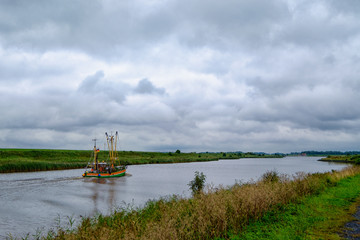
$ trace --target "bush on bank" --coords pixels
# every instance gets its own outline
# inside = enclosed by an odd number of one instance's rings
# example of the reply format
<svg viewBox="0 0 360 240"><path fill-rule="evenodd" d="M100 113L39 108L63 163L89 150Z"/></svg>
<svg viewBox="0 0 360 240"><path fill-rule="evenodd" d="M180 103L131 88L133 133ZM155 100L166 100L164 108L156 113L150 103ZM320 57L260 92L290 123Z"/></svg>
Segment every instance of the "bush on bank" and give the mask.
<svg viewBox="0 0 360 240"><path fill-rule="evenodd" d="M76 230L59 229L57 233L49 233L48 238L55 239L202 239L227 238L244 230L248 224L262 218L267 212L276 210L289 203L295 203L305 196L317 194L329 187L335 186L340 179L360 174L360 167L350 167L338 172L309 174L299 173L293 176L281 175L275 172L268 172L257 182L238 183L229 188L219 187L208 187L206 191L200 193L189 199L176 196L161 199L157 201L149 201L144 208L134 209L121 209L108 216L99 215L95 218L84 218Z"/></svg>

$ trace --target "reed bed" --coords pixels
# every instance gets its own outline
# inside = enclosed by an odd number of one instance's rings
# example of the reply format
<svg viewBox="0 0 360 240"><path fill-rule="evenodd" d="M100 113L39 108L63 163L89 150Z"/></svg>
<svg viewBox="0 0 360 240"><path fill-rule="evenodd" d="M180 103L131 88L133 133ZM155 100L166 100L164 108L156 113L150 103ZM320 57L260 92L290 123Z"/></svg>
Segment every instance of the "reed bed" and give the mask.
<svg viewBox="0 0 360 240"><path fill-rule="evenodd" d="M76 230L66 229L60 229L56 232L49 232L47 239L202 239L227 238L231 235L239 233L246 229L249 223L256 221L270 211L281 212L282 207L286 204L299 201L306 196L320 193L327 188L336 185L339 180L360 174L360 167L352 166L339 171L311 174L298 173L293 176L281 175L273 171L267 172L257 181L238 183L231 187L218 187L208 186L206 190L189 199L178 196L167 197L156 201L148 201L144 208L132 209L120 209L109 216L100 215L95 218L83 218Z"/></svg>
<svg viewBox="0 0 360 240"><path fill-rule="evenodd" d="M84 163L71 163L53 162L33 161L19 161L15 163L6 163L1 165L0 168L0 172L4 173L21 172L42 171L58 170L67 169L84 168Z"/></svg>
<svg viewBox="0 0 360 240"><path fill-rule="evenodd" d="M0 149L0 173L21 172L48 170L54 170L80 168L86 167L87 163L92 160L92 151L88 150L58 150L36 149ZM201 161L216 161L220 159L235 159L253 157L269 158L278 157L283 157L278 155L268 155L248 153L191 153L171 152L166 153L162 152L148 152L126 151L118 151L119 158L122 164L130 165L143 164L166 163L198 162ZM98 161L107 161L109 153L101 150L98 156Z"/></svg>
<svg viewBox="0 0 360 240"><path fill-rule="evenodd" d="M321 159L320 161L335 162L343 163L347 163L360 164L360 155L339 155L331 156L331 155Z"/></svg>

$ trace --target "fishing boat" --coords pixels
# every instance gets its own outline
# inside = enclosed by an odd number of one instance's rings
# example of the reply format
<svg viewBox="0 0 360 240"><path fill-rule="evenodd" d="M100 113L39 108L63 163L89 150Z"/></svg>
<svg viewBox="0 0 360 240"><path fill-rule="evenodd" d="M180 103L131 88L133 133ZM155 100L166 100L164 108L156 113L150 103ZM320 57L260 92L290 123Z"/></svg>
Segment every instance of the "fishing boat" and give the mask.
<svg viewBox="0 0 360 240"><path fill-rule="evenodd" d="M98 155L100 151L96 145L96 139L93 139L94 143L93 154L93 160L87 164L85 172L82 176L85 177L109 178L116 177L120 177L125 175L127 166L125 164L121 164L119 160L117 150L116 150L118 139L118 132L114 135L109 135L105 132L109 153L109 157L108 161L98 162Z"/></svg>

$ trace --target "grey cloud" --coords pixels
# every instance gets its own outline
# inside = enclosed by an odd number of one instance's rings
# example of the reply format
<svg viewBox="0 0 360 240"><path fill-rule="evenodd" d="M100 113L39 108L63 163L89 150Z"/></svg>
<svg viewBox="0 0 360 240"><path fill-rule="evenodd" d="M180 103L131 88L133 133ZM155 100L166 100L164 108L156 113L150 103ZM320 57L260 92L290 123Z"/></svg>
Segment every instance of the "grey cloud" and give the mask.
<svg viewBox="0 0 360 240"><path fill-rule="evenodd" d="M179 9L177 16L179 16L179 23L180 27L185 24L186 29L190 29L191 32L185 31L179 37L184 40L195 45L203 45L222 46L230 44L229 47L236 48L236 44L243 44L256 47L265 42L270 41L271 33L276 27L279 22L286 20L289 16L286 4L282 1L229 1L225 4L218 1L182 1L176 3L176 9Z"/></svg>
<svg viewBox="0 0 360 240"><path fill-rule="evenodd" d="M288 92L276 97L272 100L263 99L256 107L252 106L248 108L243 109L241 113L242 118L248 120L257 121L260 123L269 123L276 124L282 122L288 126L295 129L313 129L326 131L331 130L342 131L346 131L350 133L360 126L360 112L354 103L360 100L358 96L353 92L347 92L347 97L343 96L344 89L333 91L322 91L321 88L317 88L312 91L305 89L300 89L296 91ZM324 86L323 88L328 88Z"/></svg>
<svg viewBox="0 0 360 240"><path fill-rule="evenodd" d="M330 2L329 6L333 9L333 11L339 12L343 14L351 14L354 16L359 16L360 14L360 5L359 1L355 0L339 1L335 0L331 0L328 2Z"/></svg>
<svg viewBox="0 0 360 240"><path fill-rule="evenodd" d="M95 1L88 3L80 0L67 4L60 1L44 2L23 2L19 8L20 2L3 4L2 8L0 32L7 35L0 38L4 46L12 46L43 51L50 49L77 49L92 54L116 58L135 57L136 49L145 49L151 45L176 39L188 47L199 47L208 46L228 51L236 49L249 50L253 51L263 47L276 45L280 42L300 44L323 44L327 42L351 37L359 28L357 22L342 18L337 11L335 2L322 3L329 9L329 17L321 19L309 13L312 4L307 1L303 4L310 7L297 6L301 15L307 16L306 19L293 17L287 2L279 0L273 1L229 1L225 4L214 0L208 1L176 1L165 3L158 3L154 8L134 1L127 1L120 3L113 2ZM360 5L354 2L354 6Z"/></svg>
<svg viewBox="0 0 360 240"><path fill-rule="evenodd" d="M142 94L154 94L152 93L159 94L164 94L165 92L166 91L162 88L157 88L147 79L143 79L139 81L137 87L133 90L137 93Z"/></svg>
<svg viewBox="0 0 360 240"><path fill-rule="evenodd" d="M322 47L326 47L337 42L343 42L348 40L355 36L354 33L359 32L360 28L357 23L353 20L341 19L341 16L330 16L326 18L322 19L318 19L313 16L307 16L307 17L290 21L286 27L279 33L277 37L279 41L286 43L297 44L308 47L314 48L315 46L320 48Z"/></svg>
<svg viewBox="0 0 360 240"><path fill-rule="evenodd" d="M55 66L50 63L43 62L38 60L41 59L41 56L27 56L23 52L17 51L0 51L0 81L13 83L27 80L33 78L40 82L45 79L50 78L54 76L65 76L71 69L63 65L59 66L60 65Z"/></svg>
<svg viewBox="0 0 360 240"><path fill-rule="evenodd" d="M37 50L41 52L47 51L50 49L75 49L92 54L103 56L122 57L127 51L128 47L140 46L153 39L159 40L160 35L155 32L158 24L166 25L169 21L158 19L158 14L154 14L151 19L144 19L138 15L138 9L134 1L124 1L120 3L116 1L93 1L90 3L85 1L77 0L67 4L62 1L52 1L54 2L43 1L34 3L30 2L21 2L2 4L1 12L2 20L0 26L0 40L3 45L10 48L14 46L26 49Z"/></svg>
<svg viewBox="0 0 360 240"><path fill-rule="evenodd" d="M6 34L6 38L0 37L2 44L9 47L16 46L21 48L38 50L42 52L52 49L65 49L70 48L83 50L87 48L90 51L92 47L101 47L94 45L94 39L100 40L110 36L104 35L102 28L99 24L106 24L107 19L101 19L101 15L103 8L99 1L94 1L90 3L82 1L73 1L67 4L61 1L50 2L46 1L41 1L41 3L21 2L17 2L2 5L1 12L2 19L0 27L1 33ZM91 33L95 33L93 37ZM123 17L123 14L118 15Z"/></svg>
<svg viewBox="0 0 360 240"><path fill-rule="evenodd" d="M265 1L177 1L84 1L78 0L67 3L62 1L2 1L0 11L0 107L2 111L0 118L0 145L10 141L13 146L69 147L79 148L94 135L114 129L125 135L125 149L138 150L226 151L236 150L253 151L281 151L304 150L309 147L355 150L359 141L360 113L356 104L359 100L359 64L360 30L358 26L360 4L356 1L289 1L285 0ZM22 141L16 141L23 131L29 136Z"/></svg>
<svg viewBox="0 0 360 240"><path fill-rule="evenodd" d="M95 93L97 90L99 81L105 76L103 71L98 71L93 75L91 75L85 78L81 83L78 89L80 92L89 93Z"/></svg>
<svg viewBox="0 0 360 240"><path fill-rule="evenodd" d="M105 75L103 71L97 71L96 73L85 78L81 83L78 89L79 93L80 92L94 97L94 101L96 101L96 97L99 96L121 103L125 100L127 95L129 91L129 86L120 82L119 83L115 83L104 80Z"/></svg>
<svg viewBox="0 0 360 240"><path fill-rule="evenodd" d="M245 1L231 1L225 4L214 1L200 1L196 2L182 1L176 1L154 7L149 11L146 5L137 4L132 1L126 1L120 5L110 0L109 4L113 7L107 7L105 2L96 1L89 4L83 1L77 1L67 4L60 1L51 2L43 1L42 4L30 2L23 3L21 7L16 4L4 4L2 9L3 23L0 27L0 31L8 36L0 38L4 46L15 46L43 51L52 48L56 49L69 48L78 49L90 53L116 57L121 57L129 51L129 47L142 48L152 43L158 43L176 37L189 46L201 46L210 45L214 47L228 46L235 47L231 42L257 46L268 40L274 27L281 21L288 17L287 6L281 1L266 2L258 0L249 2ZM138 14L146 8L149 13Z"/></svg>

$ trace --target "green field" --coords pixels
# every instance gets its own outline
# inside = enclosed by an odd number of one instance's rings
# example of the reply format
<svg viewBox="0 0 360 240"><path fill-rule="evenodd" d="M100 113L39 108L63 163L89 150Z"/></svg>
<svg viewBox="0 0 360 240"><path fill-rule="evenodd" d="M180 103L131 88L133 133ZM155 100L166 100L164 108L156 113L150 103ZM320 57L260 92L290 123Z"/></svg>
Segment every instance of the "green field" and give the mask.
<svg viewBox="0 0 360 240"><path fill-rule="evenodd" d="M343 163L347 163L360 164L360 155L330 155L326 157L321 159L320 161L335 162Z"/></svg>
<svg viewBox="0 0 360 240"><path fill-rule="evenodd" d="M292 179L274 172L267 172L259 181L237 184L226 188L222 187L210 188L188 199L178 196L174 196L154 201L149 201L144 208L119 209L109 216L99 215L92 218L84 217L78 226L60 227L55 231L43 233L42 239L341 239L339 233L346 222L351 220L351 206L355 205L360 193L360 167L353 166L341 171L334 171L330 173L298 174Z"/></svg>
<svg viewBox="0 0 360 240"><path fill-rule="evenodd" d="M92 151L88 150L53 150L31 149L0 149L0 173L20 172L33 171L54 170L80 168L86 167L87 163L92 160ZM119 158L122 164L132 165L137 164L168 163L193 162L198 161L215 161L221 159L230 159L262 157L280 157L277 155L269 155L249 153L227 153L223 152L217 153L181 153L181 151L164 153L157 152L118 151ZM106 161L108 158L108 151L100 151L98 157L99 161Z"/></svg>

